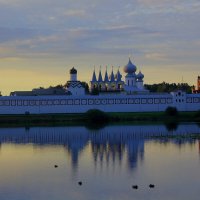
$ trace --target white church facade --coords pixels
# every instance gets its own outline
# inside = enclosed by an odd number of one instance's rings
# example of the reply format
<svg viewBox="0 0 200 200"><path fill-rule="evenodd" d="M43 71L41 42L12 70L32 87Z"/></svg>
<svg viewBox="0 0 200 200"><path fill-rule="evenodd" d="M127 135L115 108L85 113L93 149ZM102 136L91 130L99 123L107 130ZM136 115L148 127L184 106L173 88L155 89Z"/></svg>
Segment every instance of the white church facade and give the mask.
<svg viewBox="0 0 200 200"><path fill-rule="evenodd" d="M125 80L125 81L122 80L122 76L119 70L119 68L116 74L114 76L113 67L112 68L111 74L108 76L107 67L105 73L104 78L102 78L102 75L101 68L100 68L98 76L98 78L97 78L95 70L94 71L92 76L92 80L90 82L91 86L91 90L95 89L96 88L101 92L109 91L116 92L120 92L124 91L127 94L144 93L148 93L148 90L145 89L143 83L144 76L141 72L140 70L138 74L136 74L137 67L131 62L130 57L129 60L128 64L124 66L124 72L126 73Z"/></svg>
<svg viewBox="0 0 200 200"><path fill-rule="evenodd" d="M44 95L37 95L37 93L31 92L20 95L22 93L13 92L11 96L0 96L0 114L23 114L27 113L34 114L63 113L84 113L91 109L98 109L107 112L159 112L164 111L169 107L175 107L180 111L196 111L200 110L200 94L187 94L182 91L178 91L170 93L160 94L162 93L150 93L144 86L144 75L139 71L137 74L137 68L129 58L128 64L124 66L124 71L126 74L124 81L119 69L115 75L112 68L111 75L108 75L107 68L103 77L102 75L101 68L97 78L95 70L93 71L92 78L90 82L90 90L98 89L98 95L92 95L92 93L86 94L85 89L82 84L77 78L77 71L74 67L70 71L70 79L66 85L67 86L57 93L54 90L52 95L47 91Z"/></svg>

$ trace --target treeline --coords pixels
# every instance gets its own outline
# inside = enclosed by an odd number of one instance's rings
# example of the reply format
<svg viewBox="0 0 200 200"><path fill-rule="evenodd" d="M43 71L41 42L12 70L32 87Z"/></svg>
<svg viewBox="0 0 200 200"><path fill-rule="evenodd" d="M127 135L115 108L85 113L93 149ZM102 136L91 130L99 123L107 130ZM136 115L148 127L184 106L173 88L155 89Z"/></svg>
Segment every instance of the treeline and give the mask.
<svg viewBox="0 0 200 200"><path fill-rule="evenodd" d="M151 92L156 92L160 93L165 92L169 93L173 91L180 90L184 91L188 93L192 93L192 87L194 86L191 86L186 83L177 83L179 84L174 83L170 83L162 82L163 83L151 84L145 84L145 88L149 90Z"/></svg>

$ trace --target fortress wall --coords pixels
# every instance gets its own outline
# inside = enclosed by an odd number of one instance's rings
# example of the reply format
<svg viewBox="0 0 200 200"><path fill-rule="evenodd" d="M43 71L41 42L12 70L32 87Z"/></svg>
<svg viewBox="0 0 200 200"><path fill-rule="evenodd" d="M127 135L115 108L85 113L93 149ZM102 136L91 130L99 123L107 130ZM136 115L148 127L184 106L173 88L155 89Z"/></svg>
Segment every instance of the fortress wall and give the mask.
<svg viewBox="0 0 200 200"><path fill-rule="evenodd" d="M184 108L188 111L195 111L200 110L200 94L187 94L186 103L186 108Z"/></svg>
<svg viewBox="0 0 200 200"><path fill-rule="evenodd" d="M175 99L169 94L152 94L148 95L105 95L93 96L89 95L77 96L46 96L24 97L0 97L0 114L25 114L26 111L32 114L53 113L83 113L91 109L98 109L107 112L155 112L164 111L167 107L172 106L176 107L179 111L194 111L200 109L200 95L186 95L185 100L180 102Z"/></svg>

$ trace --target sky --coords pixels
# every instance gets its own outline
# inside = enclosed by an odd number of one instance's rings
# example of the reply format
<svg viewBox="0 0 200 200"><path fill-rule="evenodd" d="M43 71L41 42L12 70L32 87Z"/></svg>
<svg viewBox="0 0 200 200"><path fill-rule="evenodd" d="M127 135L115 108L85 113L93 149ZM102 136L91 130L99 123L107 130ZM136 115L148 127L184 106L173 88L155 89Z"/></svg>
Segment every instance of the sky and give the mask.
<svg viewBox="0 0 200 200"><path fill-rule="evenodd" d="M145 83L174 82L186 82L192 85L196 85L197 76L200 75L200 0L85 0L0 0L0 90L3 95L9 95L10 91L28 90L39 87L47 87L51 85L65 84L69 77L69 70L74 66L78 71L78 80L90 82L94 66L98 74L100 66L104 73L107 64L109 73L113 67L115 73L120 65L120 72L123 72L123 66L127 64L129 56L138 69L145 75L144 79Z"/></svg>

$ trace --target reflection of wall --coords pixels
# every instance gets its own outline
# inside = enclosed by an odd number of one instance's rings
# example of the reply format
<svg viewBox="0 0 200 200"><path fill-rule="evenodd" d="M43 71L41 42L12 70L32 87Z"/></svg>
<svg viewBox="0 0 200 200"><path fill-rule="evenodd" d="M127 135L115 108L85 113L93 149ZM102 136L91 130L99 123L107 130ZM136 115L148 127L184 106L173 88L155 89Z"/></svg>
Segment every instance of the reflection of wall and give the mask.
<svg viewBox="0 0 200 200"><path fill-rule="evenodd" d="M119 164L127 153L128 166L132 169L137 166L138 159L143 160L144 154L144 144L146 140L151 139L151 136L160 135L177 134L200 133L200 127L194 124L188 125L179 125L176 131L168 131L165 126L161 125L153 126L155 125L133 126L109 126L97 131L92 131L88 130L84 127L52 127L32 128L28 129L22 128L0 128L0 143L4 143L8 142L15 143L31 143L39 145L63 145L68 151L71 156L72 164L74 168L77 166L80 154L89 142L91 143L92 153L95 163L98 159L101 162L106 161L107 163L119 161ZM176 144L180 145L182 144L178 143ZM181 142L185 142L185 140Z"/></svg>

